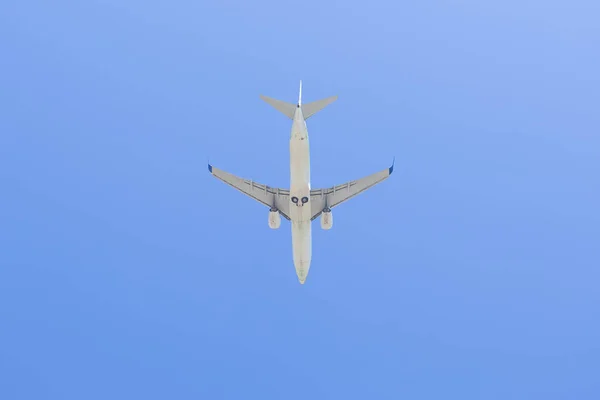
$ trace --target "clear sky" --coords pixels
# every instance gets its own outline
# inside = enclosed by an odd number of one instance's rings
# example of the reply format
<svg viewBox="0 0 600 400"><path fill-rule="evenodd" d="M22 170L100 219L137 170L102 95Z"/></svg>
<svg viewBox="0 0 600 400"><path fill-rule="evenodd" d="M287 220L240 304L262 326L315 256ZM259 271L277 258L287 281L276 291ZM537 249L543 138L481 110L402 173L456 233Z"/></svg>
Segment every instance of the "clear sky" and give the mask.
<svg viewBox="0 0 600 400"><path fill-rule="evenodd" d="M600 399L600 67L598 1L319 1L85 0L19 0L0 4L0 399L545 399ZM299 285L292 263L289 222L276 231L267 228L268 210L209 175L206 163L275 187L289 185L288 144L291 122L259 99L259 93L293 102L302 78L305 102L339 94L339 100L308 121L311 144L313 188L342 183L385 168L397 157L392 178L334 210L334 229L323 232L315 222L312 266L305 286Z"/></svg>

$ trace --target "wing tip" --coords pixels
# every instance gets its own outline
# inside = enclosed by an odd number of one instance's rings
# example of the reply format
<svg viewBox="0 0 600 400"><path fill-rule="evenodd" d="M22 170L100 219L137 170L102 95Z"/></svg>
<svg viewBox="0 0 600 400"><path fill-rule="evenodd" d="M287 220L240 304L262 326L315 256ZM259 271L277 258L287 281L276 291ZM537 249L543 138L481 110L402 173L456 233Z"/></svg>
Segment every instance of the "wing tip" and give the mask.
<svg viewBox="0 0 600 400"><path fill-rule="evenodd" d="M209 162L208 165L208 170L211 174L213 169L213 168L211 164Z"/></svg>
<svg viewBox="0 0 600 400"><path fill-rule="evenodd" d="M392 163L392 164L389 168L389 174L390 176L393 172L395 161L395 156Z"/></svg>

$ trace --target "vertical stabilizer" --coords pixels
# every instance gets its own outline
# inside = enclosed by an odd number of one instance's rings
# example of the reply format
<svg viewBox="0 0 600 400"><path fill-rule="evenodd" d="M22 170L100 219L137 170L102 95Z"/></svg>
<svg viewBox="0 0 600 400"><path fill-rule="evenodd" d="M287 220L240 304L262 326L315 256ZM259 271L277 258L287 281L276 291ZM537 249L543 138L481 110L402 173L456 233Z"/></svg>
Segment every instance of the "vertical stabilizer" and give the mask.
<svg viewBox="0 0 600 400"><path fill-rule="evenodd" d="M298 101L298 106L300 107L302 104L302 100L301 102L302 96L302 80L300 80L299 96Z"/></svg>

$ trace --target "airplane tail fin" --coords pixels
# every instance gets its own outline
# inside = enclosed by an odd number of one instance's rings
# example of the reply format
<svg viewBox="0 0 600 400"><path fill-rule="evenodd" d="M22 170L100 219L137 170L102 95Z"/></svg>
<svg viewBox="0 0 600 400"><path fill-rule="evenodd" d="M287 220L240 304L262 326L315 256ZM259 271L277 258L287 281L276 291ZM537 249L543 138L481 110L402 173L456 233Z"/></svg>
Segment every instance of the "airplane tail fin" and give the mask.
<svg viewBox="0 0 600 400"><path fill-rule="evenodd" d="M261 99L268 103L273 107L291 119L293 119L295 114L296 108L301 107L304 118L306 120L336 100L337 100L338 96L334 96L305 104L302 104L302 81L300 81L300 85L298 101L296 105L262 95L260 95Z"/></svg>
<svg viewBox="0 0 600 400"><path fill-rule="evenodd" d="M292 120L294 117L295 111L297 106L291 103L289 103L269 97L260 94L260 98L285 115Z"/></svg>

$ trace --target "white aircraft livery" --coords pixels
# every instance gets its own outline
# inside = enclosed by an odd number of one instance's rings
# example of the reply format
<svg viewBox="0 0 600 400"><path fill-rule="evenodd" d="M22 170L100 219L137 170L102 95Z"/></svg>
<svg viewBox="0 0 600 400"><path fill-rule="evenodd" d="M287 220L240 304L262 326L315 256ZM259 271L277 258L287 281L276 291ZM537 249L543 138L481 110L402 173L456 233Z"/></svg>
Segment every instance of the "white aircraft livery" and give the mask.
<svg viewBox="0 0 600 400"><path fill-rule="evenodd" d="M311 222L321 215L321 228L327 230L333 227L332 209L340 204L388 178L393 173L394 163L388 168L360 179L324 189L311 189L310 178L310 165L309 142L306 120L325 107L336 100L337 96L302 104L302 82L300 82L300 90L297 105L260 95L263 100L288 117L293 120L290 138L290 189L274 188L251 180L238 177L208 164L208 170L212 175L261 203L269 208L268 224L271 229L279 229L281 222L281 216L291 222L293 255L294 265L299 282L304 285L310 268L312 253Z"/></svg>

